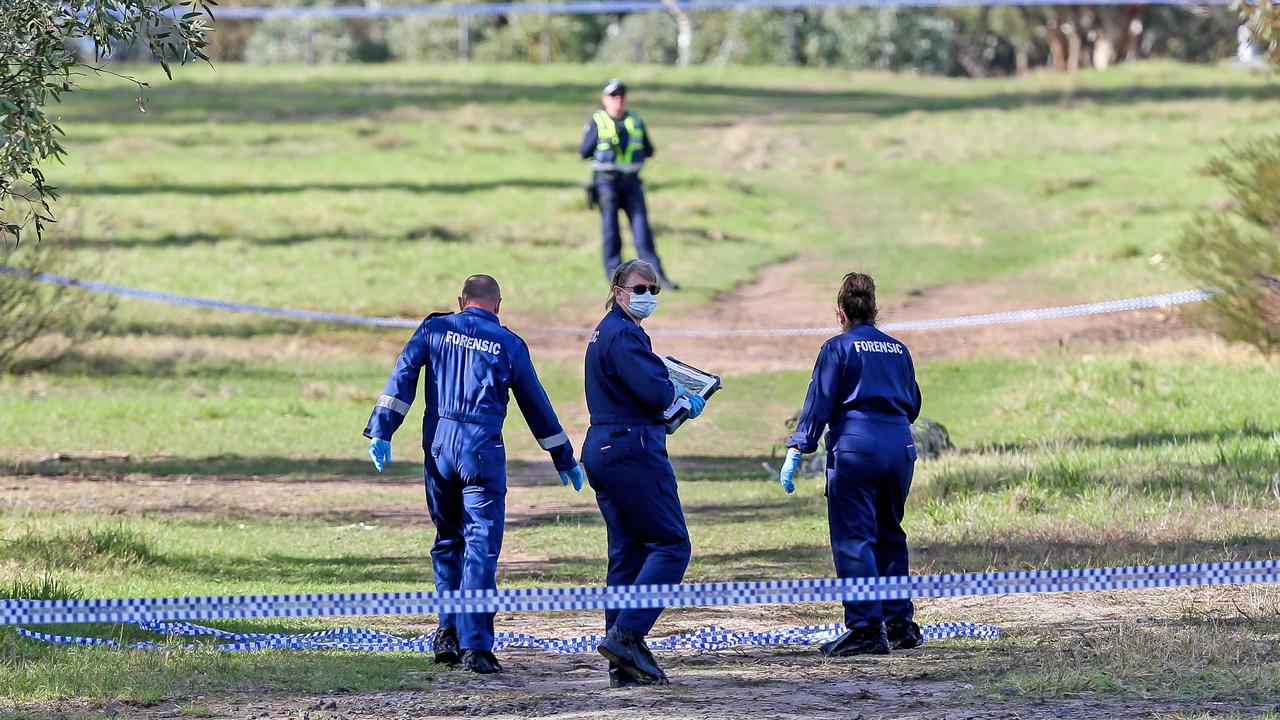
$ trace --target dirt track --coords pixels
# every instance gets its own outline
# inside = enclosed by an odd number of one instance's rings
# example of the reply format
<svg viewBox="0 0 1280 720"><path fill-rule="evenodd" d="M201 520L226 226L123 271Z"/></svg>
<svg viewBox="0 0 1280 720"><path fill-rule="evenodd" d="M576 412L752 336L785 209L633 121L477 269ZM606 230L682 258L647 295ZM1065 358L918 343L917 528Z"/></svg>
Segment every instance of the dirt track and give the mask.
<svg viewBox="0 0 1280 720"><path fill-rule="evenodd" d="M320 720L383 718L535 718L616 720L661 717L670 720L699 720L717 718L808 718L934 720L1041 718L1129 718L1204 712L1250 714L1266 712L1272 708L1215 703L1172 703L1144 700L1099 700L1084 698L1040 702L1011 698L985 699L964 682L930 680L930 669L936 657L958 651L922 649L908 661L859 660L838 663L821 661L802 651L766 651L681 656L671 667L679 681L665 687L608 689L595 658L549 655L528 650L504 654L505 673L486 678L451 670L440 677L441 690L329 694L299 697L241 697L204 705L212 718L286 718ZM121 718L174 718L175 705L163 704L154 708L128 709Z"/></svg>
<svg viewBox="0 0 1280 720"><path fill-rule="evenodd" d="M1176 310L1149 310L1001 325L955 331L935 330L896 333L908 346L917 362L960 359L991 355L1027 355L1050 348L1100 345L1195 335L1203 333L1185 322ZM835 288L813 288L804 277L820 263L803 257L762 268L752 282L722 295L704 309L676 317L656 316L645 325L653 331L682 330L744 330L835 327ZM809 367L828 334L798 336L758 336L742 338L655 338L655 348L720 373L755 372ZM1018 297L1034 295L1039 278L1028 276L993 281L923 289L901 306L882 308L881 322L931 319L1046 307L1070 303L1055 301L1030 302ZM529 341L537 355L581 356L581 341L530 335Z"/></svg>

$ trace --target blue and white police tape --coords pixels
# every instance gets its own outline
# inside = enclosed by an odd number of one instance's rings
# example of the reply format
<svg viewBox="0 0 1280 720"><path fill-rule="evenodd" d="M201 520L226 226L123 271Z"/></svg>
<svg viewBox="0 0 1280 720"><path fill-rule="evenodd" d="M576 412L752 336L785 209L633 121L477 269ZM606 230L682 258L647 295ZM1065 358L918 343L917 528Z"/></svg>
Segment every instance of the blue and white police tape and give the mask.
<svg viewBox="0 0 1280 720"><path fill-rule="evenodd" d="M229 651L278 650L353 650L371 652L432 652L435 645L431 636L401 637L387 633L359 628L340 628L304 634L260 633L238 633L182 622L172 623L145 622L137 624L140 629L173 638L211 637L224 643L176 643L172 641L137 641L127 644L111 639L50 634L18 628L20 635L52 644L145 649L213 649ZM650 649L662 651L716 651L740 647L757 647L819 644L833 639L845 630L841 623L792 627L771 631L735 631L717 625L674 635L648 639ZM513 648L535 649L562 654L593 653L605 637L593 634L567 638L546 638L524 633L503 631L495 634L494 650ZM954 622L921 626L926 642L957 638L996 639L1001 631L994 625Z"/></svg>
<svg viewBox="0 0 1280 720"><path fill-rule="evenodd" d="M670 12L671 7L660 0L570 0L565 2L488 3L385 6L378 4L363 6L320 6L288 7L266 6L220 8L215 14L218 19L310 18L315 17L354 19L392 18L411 16L479 16L531 14L604 14ZM726 9L881 8L908 7L1020 6L1078 4L1079 0L676 0L680 9L688 13ZM1228 0L1090 0L1093 5L1118 5L1122 4L1191 6L1227 4Z"/></svg>
<svg viewBox="0 0 1280 720"><path fill-rule="evenodd" d="M330 322L356 325L415 329L422 321L418 319L355 315L274 307L217 300L111 284L41 272L35 274L0 263L0 272L49 284L79 288L89 291L189 307L264 315L296 320ZM1203 301L1215 295L1212 290L1189 290L1115 300L1035 309L933 319L882 323L880 327L887 331L950 329L1047 320L1167 307ZM651 336L704 338L816 336L829 336L841 332L837 327L731 330L664 330L659 328L648 331ZM535 327L519 329L522 333L589 336L592 330L585 328Z"/></svg>
<svg viewBox="0 0 1280 720"><path fill-rule="evenodd" d="M72 599L46 600L0 599L0 625L25 625L273 617L554 611L760 604L779 604L1027 593L1113 590L1280 582L1280 560L1261 560L1218 563L997 572L898 577L784 580L629 586L512 589L427 592L344 593L203 597Z"/></svg>

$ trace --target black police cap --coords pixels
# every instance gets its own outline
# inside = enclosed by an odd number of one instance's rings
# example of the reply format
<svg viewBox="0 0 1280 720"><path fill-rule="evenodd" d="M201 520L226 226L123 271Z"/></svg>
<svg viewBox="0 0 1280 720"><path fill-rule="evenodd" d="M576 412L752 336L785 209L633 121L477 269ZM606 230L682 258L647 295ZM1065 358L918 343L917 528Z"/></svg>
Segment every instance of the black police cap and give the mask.
<svg viewBox="0 0 1280 720"><path fill-rule="evenodd" d="M622 81L616 78L612 78L604 86L602 90L602 95L626 95L626 86Z"/></svg>

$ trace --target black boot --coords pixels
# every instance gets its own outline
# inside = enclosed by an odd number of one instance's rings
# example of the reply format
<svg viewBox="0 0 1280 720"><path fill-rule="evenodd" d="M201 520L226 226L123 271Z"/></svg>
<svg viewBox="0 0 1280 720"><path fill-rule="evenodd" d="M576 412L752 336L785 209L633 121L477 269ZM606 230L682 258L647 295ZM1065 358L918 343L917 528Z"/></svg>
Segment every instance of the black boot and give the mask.
<svg viewBox="0 0 1280 720"><path fill-rule="evenodd" d="M641 686L643 684L632 676L621 669L616 663L610 662L609 669L610 687L613 688Z"/></svg>
<svg viewBox="0 0 1280 720"><path fill-rule="evenodd" d="M885 622L888 643L892 649L910 649L918 647L923 644L924 640L920 627L913 621L900 619Z"/></svg>
<svg viewBox="0 0 1280 720"><path fill-rule="evenodd" d="M848 630L836 639L825 644L821 648L822 654L829 657L839 657L864 654L884 655L890 652L885 629L882 623L877 622L873 625Z"/></svg>
<svg viewBox="0 0 1280 720"><path fill-rule="evenodd" d="M462 663L466 669L479 674L489 674L501 672L502 668L494 654L488 651L474 650L466 650L463 652Z"/></svg>
<svg viewBox="0 0 1280 720"><path fill-rule="evenodd" d="M642 636L641 636L638 643L640 650L658 671L659 677L658 684L669 684L669 678L657 663L656 659Z"/></svg>
<svg viewBox="0 0 1280 720"><path fill-rule="evenodd" d="M462 654L455 629L449 628L439 628L433 636L434 658L435 664L456 665L460 663Z"/></svg>
<svg viewBox="0 0 1280 720"><path fill-rule="evenodd" d="M642 684L659 684L665 679L665 675L643 647L642 637L630 630L621 626L616 625L609 629L605 639L598 647L598 652L620 668L619 670L629 675Z"/></svg>

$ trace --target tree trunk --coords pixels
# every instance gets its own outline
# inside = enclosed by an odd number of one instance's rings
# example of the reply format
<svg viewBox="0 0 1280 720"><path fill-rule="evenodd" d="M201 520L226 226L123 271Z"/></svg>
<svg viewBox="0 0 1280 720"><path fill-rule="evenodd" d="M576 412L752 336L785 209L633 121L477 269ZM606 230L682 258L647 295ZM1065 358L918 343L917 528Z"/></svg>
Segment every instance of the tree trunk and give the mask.
<svg viewBox="0 0 1280 720"><path fill-rule="evenodd" d="M1015 46L1015 68L1017 76L1024 76L1028 74L1030 70L1029 63L1029 55L1027 47L1020 43Z"/></svg>
<svg viewBox="0 0 1280 720"><path fill-rule="evenodd" d="M458 59L462 62L469 62L471 57L470 44L470 15L463 14L458 16Z"/></svg>
<svg viewBox="0 0 1280 720"><path fill-rule="evenodd" d="M1066 64L1066 71L1072 73L1080 69L1083 46L1083 40L1081 36L1081 28L1077 17L1064 23L1063 32L1066 36L1067 47Z"/></svg>
<svg viewBox="0 0 1280 720"><path fill-rule="evenodd" d="M1050 53L1054 69L1060 72L1067 71L1067 61L1066 38L1063 30L1065 20L1061 7L1055 7L1052 11L1047 35L1050 48Z"/></svg>
<svg viewBox="0 0 1280 720"><path fill-rule="evenodd" d="M1125 25L1123 29L1123 40L1120 46L1121 58L1126 61L1138 60L1141 40L1145 27L1145 19L1148 9L1148 5L1131 5L1126 8L1125 19Z"/></svg>
<svg viewBox="0 0 1280 720"><path fill-rule="evenodd" d="M677 24L677 53L676 66L687 67L691 61L691 50L693 30L691 21L686 13L681 9L676 0L662 0L663 4L674 18Z"/></svg>

